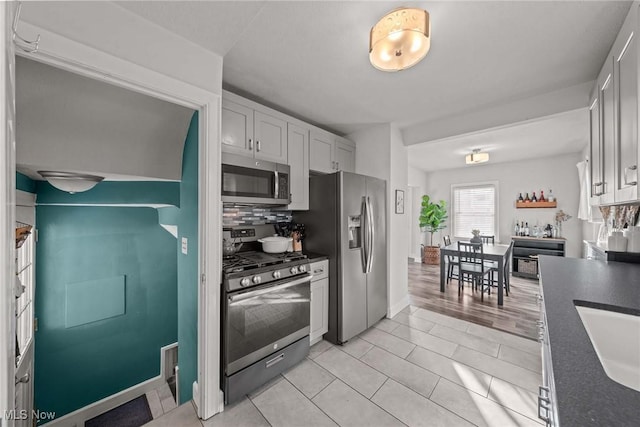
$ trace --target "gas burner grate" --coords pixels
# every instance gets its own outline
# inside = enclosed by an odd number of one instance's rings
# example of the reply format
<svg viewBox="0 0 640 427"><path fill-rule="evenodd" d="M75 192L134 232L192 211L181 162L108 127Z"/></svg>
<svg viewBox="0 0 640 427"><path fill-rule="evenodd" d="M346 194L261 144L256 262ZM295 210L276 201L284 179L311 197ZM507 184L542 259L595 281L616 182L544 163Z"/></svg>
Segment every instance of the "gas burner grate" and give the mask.
<svg viewBox="0 0 640 427"><path fill-rule="evenodd" d="M308 258L307 256L299 252L295 252L279 254L268 254L263 252L251 251L238 253L232 257L223 259L223 270L226 274L239 272L273 265L277 265Z"/></svg>

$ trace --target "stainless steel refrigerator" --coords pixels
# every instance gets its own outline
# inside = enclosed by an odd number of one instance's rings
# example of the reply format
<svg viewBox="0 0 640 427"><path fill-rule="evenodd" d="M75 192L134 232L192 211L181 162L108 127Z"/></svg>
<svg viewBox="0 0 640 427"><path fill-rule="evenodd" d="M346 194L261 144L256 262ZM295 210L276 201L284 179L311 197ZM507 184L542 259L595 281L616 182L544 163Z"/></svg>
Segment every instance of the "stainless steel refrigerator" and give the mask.
<svg viewBox="0 0 640 427"><path fill-rule="evenodd" d="M387 314L387 254L386 231L386 181L375 178L346 172L338 172L333 174L310 177L309 211L294 213L294 220L306 225L305 251L315 252L329 256L329 329L323 338L338 344L345 342L372 326Z"/></svg>

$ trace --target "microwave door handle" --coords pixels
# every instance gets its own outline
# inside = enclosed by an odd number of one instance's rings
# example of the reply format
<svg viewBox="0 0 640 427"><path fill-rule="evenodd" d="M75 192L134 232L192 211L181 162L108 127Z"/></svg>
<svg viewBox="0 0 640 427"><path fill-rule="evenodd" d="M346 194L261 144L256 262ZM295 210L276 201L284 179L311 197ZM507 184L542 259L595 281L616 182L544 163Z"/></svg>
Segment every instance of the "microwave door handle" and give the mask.
<svg viewBox="0 0 640 427"><path fill-rule="evenodd" d="M278 171L274 171L273 173L274 179L274 192L273 197L274 199L278 199L279 189L279 175Z"/></svg>
<svg viewBox="0 0 640 427"><path fill-rule="evenodd" d="M262 295L281 290L302 284L311 280L314 275L306 274L301 278L291 281L285 283L280 285L267 287L261 289L240 294L233 295L228 297L229 301L232 303L241 301L253 298Z"/></svg>

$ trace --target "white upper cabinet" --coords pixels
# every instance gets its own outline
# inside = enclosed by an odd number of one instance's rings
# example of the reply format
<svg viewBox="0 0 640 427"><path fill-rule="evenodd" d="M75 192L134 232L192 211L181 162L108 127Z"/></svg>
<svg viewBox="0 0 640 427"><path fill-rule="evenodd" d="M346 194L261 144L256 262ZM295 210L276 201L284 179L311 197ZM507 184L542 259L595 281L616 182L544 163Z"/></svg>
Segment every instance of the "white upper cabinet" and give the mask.
<svg viewBox="0 0 640 427"><path fill-rule="evenodd" d="M340 170L350 172L355 172L355 144L348 140L325 131L317 130L312 130L310 138L310 169L317 172L326 173L332 173Z"/></svg>
<svg viewBox="0 0 640 427"><path fill-rule="evenodd" d="M638 106L638 44L637 40L638 20L637 8L632 7L632 11L624 24L613 46L614 70L616 132L615 153L615 202L635 201L638 197Z"/></svg>
<svg viewBox="0 0 640 427"><path fill-rule="evenodd" d="M355 172L355 145L350 141L344 138L337 137L334 149L336 166L336 169L341 170L348 172Z"/></svg>
<svg viewBox="0 0 640 427"><path fill-rule="evenodd" d="M590 113L590 145L591 205L607 205L640 201L638 181L638 165L640 161L640 153L638 140L639 130L639 65L640 56L638 50L640 46L637 39L640 26L640 6L634 4L629 13L604 63L591 98Z"/></svg>
<svg viewBox="0 0 640 427"><path fill-rule="evenodd" d="M341 170L351 172L355 172L355 144L344 138L252 101L223 90L221 126L221 151L259 159L288 164L290 168L290 179L291 203L286 207L290 210L307 210L309 206L309 170L320 173L331 173Z"/></svg>
<svg viewBox="0 0 640 427"><path fill-rule="evenodd" d="M269 160L282 163L287 163L287 123L283 120L255 111L254 116L255 155L257 159Z"/></svg>
<svg viewBox="0 0 640 427"><path fill-rule="evenodd" d="M590 152L589 171L591 175L590 204L594 206L600 205L600 200L601 184L603 180L602 171L602 150L600 126L600 110L599 91L597 87L594 90L590 99L589 117L590 129Z"/></svg>
<svg viewBox="0 0 640 427"><path fill-rule="evenodd" d="M237 103L223 99L222 104L222 151L238 154L259 159L283 163L287 163L287 141L286 137L287 127L286 121Z"/></svg>
<svg viewBox="0 0 640 427"><path fill-rule="evenodd" d="M288 123L288 163L290 167L290 180L291 202L288 206L288 210L309 210L309 129L304 128L291 123Z"/></svg>
<svg viewBox="0 0 640 427"><path fill-rule="evenodd" d="M253 109L222 99L222 151L249 156L253 156Z"/></svg>
<svg viewBox="0 0 640 427"><path fill-rule="evenodd" d="M335 136L327 132L316 130L312 130L310 133L310 153L309 166L311 170L324 173L331 173L336 171L335 167L335 163L333 159L333 151L335 143Z"/></svg>
<svg viewBox="0 0 640 427"><path fill-rule="evenodd" d="M593 184L597 187L601 204L610 204L614 202L614 190L615 186L614 182L615 174L614 170L615 162L615 123L614 108L615 104L613 74L613 58L609 58L606 63L597 81L600 101L601 135L601 143L603 148L601 161L602 167L602 180Z"/></svg>

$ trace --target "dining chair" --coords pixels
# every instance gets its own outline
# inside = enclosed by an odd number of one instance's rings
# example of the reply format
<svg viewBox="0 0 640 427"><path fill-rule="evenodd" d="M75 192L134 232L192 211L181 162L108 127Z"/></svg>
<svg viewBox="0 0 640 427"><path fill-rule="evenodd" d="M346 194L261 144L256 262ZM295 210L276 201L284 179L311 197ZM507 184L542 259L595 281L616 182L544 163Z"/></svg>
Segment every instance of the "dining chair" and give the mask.
<svg viewBox="0 0 640 427"><path fill-rule="evenodd" d="M487 244L492 243L490 244L495 244L495 237L494 235L488 236L490 235L481 235L479 236L482 241L483 244Z"/></svg>
<svg viewBox="0 0 640 427"><path fill-rule="evenodd" d="M465 276L470 278L474 288L480 287L481 295L481 300L483 302L484 292L490 294L491 288L491 283L493 279L493 269L485 267L485 261L483 247L482 245L464 242L458 242L458 258L459 262L458 267L459 272L458 279L458 286L459 296L464 286Z"/></svg>
<svg viewBox="0 0 640 427"><path fill-rule="evenodd" d="M512 240L505 254L505 261L503 267L503 275L505 295L509 297L510 285L510 280L509 276L510 272L510 261L514 245L514 241ZM492 273L491 286L494 287L501 286L498 282L498 271L497 262L491 261L485 261L485 268L490 268L495 273L495 277Z"/></svg>
<svg viewBox="0 0 640 427"><path fill-rule="evenodd" d="M458 268L459 263L458 262L458 257L450 255L446 255L447 272L446 275L446 284L448 284L451 279L457 279L459 275ZM451 245L451 240L449 235L445 235L443 238L444 245L447 246Z"/></svg>

